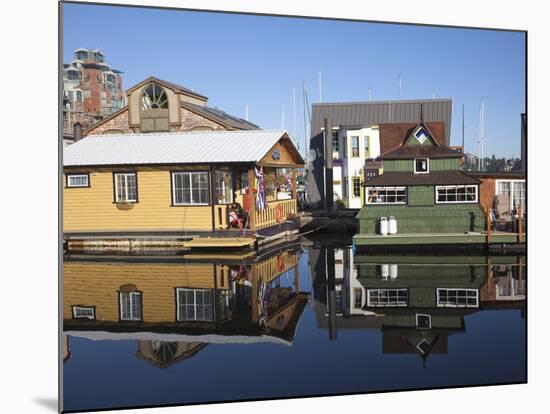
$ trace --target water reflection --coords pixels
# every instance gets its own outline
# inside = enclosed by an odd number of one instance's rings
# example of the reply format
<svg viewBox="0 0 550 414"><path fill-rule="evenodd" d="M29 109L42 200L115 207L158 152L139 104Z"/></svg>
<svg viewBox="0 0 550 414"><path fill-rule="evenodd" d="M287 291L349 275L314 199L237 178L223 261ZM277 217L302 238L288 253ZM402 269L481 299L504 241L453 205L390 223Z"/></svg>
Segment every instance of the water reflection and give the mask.
<svg viewBox="0 0 550 414"><path fill-rule="evenodd" d="M374 329L382 331L382 353L416 353L425 359L430 353L448 353L448 335L466 332L464 316L486 309L520 309L524 317L526 287L525 258L512 256L429 256L355 255L351 248L337 248L329 247L315 250L310 253L311 272L315 277L313 284L314 310L318 327L328 329L329 340L336 340L340 329Z"/></svg>
<svg viewBox="0 0 550 414"><path fill-rule="evenodd" d="M285 242L260 255L231 253L135 256L67 255L64 261L64 363L65 410L79 410L121 406L190 403L305 395L312 395L525 381L525 327L526 269L524 256L466 256L376 255L355 254L347 245L303 241ZM258 380L258 374L269 373L270 384Z"/></svg>
<svg viewBox="0 0 550 414"><path fill-rule="evenodd" d="M161 369L194 356L209 344L239 343L246 344L267 342L285 345L292 343L298 322L307 303L309 294L299 290L298 248L276 250L267 256L227 255L194 254L183 257L161 258L111 257L107 260L99 256L72 255L66 257L64 265L64 335L95 340L136 340L139 347L136 355Z"/></svg>

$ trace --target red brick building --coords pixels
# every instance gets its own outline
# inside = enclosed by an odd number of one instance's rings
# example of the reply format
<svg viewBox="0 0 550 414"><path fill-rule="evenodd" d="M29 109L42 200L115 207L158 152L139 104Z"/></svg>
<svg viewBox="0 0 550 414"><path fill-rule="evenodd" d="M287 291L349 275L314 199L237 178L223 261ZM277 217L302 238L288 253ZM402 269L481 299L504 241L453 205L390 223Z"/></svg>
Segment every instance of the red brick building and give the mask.
<svg viewBox="0 0 550 414"><path fill-rule="evenodd" d="M64 132L71 134L74 124L78 122L85 128L89 127L124 106L124 95L122 89L122 83L121 72L106 65L104 55L100 50L84 49L77 49L74 53L74 60L68 64L64 64L63 71L64 94L63 98Z"/></svg>

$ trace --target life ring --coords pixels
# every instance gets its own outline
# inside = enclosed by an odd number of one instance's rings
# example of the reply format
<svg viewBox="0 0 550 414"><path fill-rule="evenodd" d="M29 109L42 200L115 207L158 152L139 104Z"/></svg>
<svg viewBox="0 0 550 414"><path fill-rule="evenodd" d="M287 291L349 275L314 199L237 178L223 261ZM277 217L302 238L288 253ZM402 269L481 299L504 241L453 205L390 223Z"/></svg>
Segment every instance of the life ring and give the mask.
<svg viewBox="0 0 550 414"><path fill-rule="evenodd" d="M283 210L283 206L282 204L278 204L276 208L276 219L279 223L285 220Z"/></svg>

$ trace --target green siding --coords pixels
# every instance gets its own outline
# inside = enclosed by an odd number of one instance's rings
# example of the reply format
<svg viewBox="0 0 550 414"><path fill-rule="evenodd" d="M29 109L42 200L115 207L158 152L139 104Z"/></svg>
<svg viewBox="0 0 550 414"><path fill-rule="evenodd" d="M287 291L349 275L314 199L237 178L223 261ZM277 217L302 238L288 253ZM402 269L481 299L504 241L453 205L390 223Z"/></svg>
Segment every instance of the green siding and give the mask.
<svg viewBox="0 0 550 414"><path fill-rule="evenodd" d="M407 159L405 160L383 160L383 166L384 172L414 172L414 165L412 159ZM454 171L458 170L460 165L459 163L460 159L458 158L449 158L445 159L429 159L429 167L430 171Z"/></svg>
<svg viewBox="0 0 550 414"><path fill-rule="evenodd" d="M486 217L479 204L444 204L435 205L432 201L432 205L372 205L364 206L357 215L359 226L359 234L377 234L379 217L387 217L394 216L397 221L397 227L398 233L462 233L470 231L480 232L486 230ZM472 219L473 228L470 227Z"/></svg>
<svg viewBox="0 0 550 414"><path fill-rule="evenodd" d="M435 198L434 187L432 186L412 186L407 188L408 206L433 206Z"/></svg>

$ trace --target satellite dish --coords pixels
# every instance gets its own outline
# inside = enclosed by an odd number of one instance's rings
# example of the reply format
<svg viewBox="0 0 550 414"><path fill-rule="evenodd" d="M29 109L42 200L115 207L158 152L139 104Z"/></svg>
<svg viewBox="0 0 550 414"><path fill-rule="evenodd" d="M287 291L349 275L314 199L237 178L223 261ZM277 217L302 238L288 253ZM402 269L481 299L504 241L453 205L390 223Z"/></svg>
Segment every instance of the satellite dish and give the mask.
<svg viewBox="0 0 550 414"><path fill-rule="evenodd" d="M315 149L310 149L306 157L308 162L312 162L315 161L316 157L317 157L317 153L316 153Z"/></svg>

